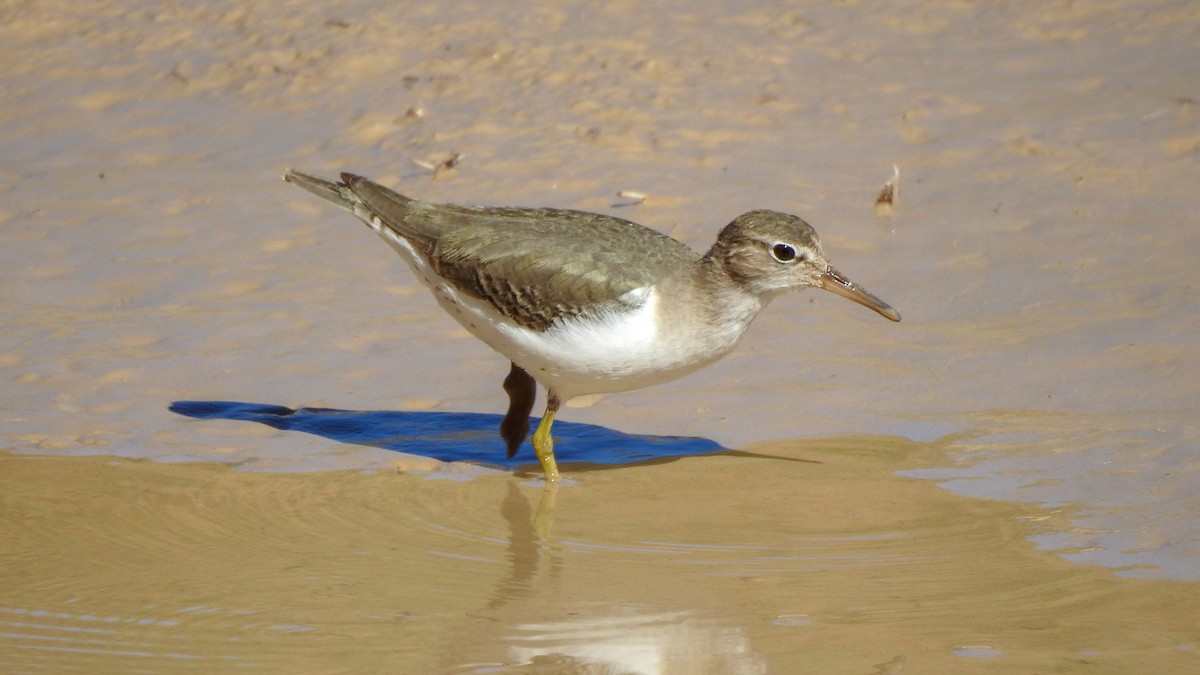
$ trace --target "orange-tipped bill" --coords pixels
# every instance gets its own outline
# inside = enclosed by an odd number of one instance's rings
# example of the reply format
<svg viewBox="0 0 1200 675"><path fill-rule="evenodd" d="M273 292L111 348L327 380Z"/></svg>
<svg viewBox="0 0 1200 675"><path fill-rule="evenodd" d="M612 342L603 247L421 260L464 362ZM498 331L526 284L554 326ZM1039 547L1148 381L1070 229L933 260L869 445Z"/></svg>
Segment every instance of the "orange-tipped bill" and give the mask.
<svg viewBox="0 0 1200 675"><path fill-rule="evenodd" d="M821 288L827 290L858 303L875 311L889 320L899 322L901 318L900 314L888 304L852 282L831 266L821 276Z"/></svg>

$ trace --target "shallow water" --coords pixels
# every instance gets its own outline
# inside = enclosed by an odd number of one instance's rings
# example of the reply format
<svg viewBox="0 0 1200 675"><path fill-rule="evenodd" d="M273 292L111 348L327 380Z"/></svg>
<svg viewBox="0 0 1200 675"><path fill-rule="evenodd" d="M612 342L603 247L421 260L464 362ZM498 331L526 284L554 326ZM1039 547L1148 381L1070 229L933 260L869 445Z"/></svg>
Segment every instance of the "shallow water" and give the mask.
<svg viewBox="0 0 1200 675"><path fill-rule="evenodd" d="M4 499L0 661L8 671L87 669L162 672L252 668L283 671L751 673L774 672L1188 672L1200 658L1192 584L1118 580L1104 569L1071 564L1035 550L1026 537L1045 527L1041 510L954 496L930 483L896 476L895 467L926 464L944 448L880 436L781 443L761 448L797 462L719 456L617 470L577 473L580 482L550 493L501 473L459 483L394 472L238 473L217 465L169 465L126 460L4 456L1 482Z"/></svg>
<svg viewBox="0 0 1200 675"><path fill-rule="evenodd" d="M2 604L11 610L112 618L130 631L145 619L183 622L164 627L163 645L122 649L210 656L215 653L282 669L300 654L275 639L322 654L328 670L350 651L338 637L384 636L432 668L585 657L565 644L623 642L622 627L660 626L663 645L628 644L715 670L803 664L827 673L1082 668L1095 657L1110 673L1162 658L1158 672L1192 672L1197 639L1169 603L1193 596L1200 578L1200 5L1181 3L10 3L0 10L0 449L53 458L7 456L5 509L30 508L31 519L4 518ZM815 292L775 300L730 357L675 384L575 403L563 419L641 437L695 436L727 449L866 462L886 488L896 516L936 512L956 525L882 524L852 508L885 488L844 475L826 496L807 464L719 455L571 474L558 497L552 534L517 533L511 509L536 511L537 488L496 470L242 421L190 419L170 412L171 403L239 401L291 409L473 414L503 413L506 363L449 321L391 252L351 218L283 183L285 167L326 174L345 169L430 200L572 207L621 215L703 248L734 215L755 207L800 213L816 226L835 265L906 318L896 325L829 294ZM260 558L318 600L299 604L224 553L220 584L176 563L204 545L227 551L259 536L292 553L292 562ZM172 522L136 508L119 483L79 487L101 471L139 471L128 487L152 500L187 502L172 513L197 531L164 541L145 569L103 551L126 524L131 551L147 548ZM970 585L983 555L1019 556L1002 574L1049 580L1028 586L1059 599L1037 604L1005 575L983 605ZM398 537L438 552L419 576L372 568L381 550L366 544ZM535 561L541 592L478 617L517 566ZM382 580L384 600L321 575L350 562L341 551L375 551L347 578ZM274 623L227 623L242 588ZM895 164L901 197L891 212L876 212L873 199ZM951 547L933 571L891 555L917 556L905 545ZM815 574L804 547L865 562ZM837 523L830 542L814 543L803 504ZM375 626L385 604L413 606L407 628ZM478 641L480 656L439 640L445 629ZM696 571L770 569L763 582ZM419 165L462 154L455 168L435 174ZM272 530L309 542L295 551L268 537ZM378 515L362 515L359 493L378 496ZM631 206L617 191L636 190L650 196Z"/></svg>

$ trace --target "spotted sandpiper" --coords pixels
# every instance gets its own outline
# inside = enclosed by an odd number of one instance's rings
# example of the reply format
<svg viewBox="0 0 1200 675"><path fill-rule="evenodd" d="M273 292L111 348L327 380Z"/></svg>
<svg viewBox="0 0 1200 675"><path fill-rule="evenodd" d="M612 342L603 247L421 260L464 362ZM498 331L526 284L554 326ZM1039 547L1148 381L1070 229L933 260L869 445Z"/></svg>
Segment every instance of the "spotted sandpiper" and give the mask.
<svg viewBox="0 0 1200 675"><path fill-rule="evenodd" d="M902 318L892 307L847 279L828 263L814 228L797 216L760 209L739 215L721 231L710 251L701 256L679 241L629 221L596 213L546 208L504 208L442 204L412 199L359 176L343 172L336 183L290 170L284 179L353 213L395 249L433 293L442 308L469 331L512 362L504 386L511 403L500 428L510 459L528 435L537 382L547 388L547 406L531 441L548 483L559 479L550 428L562 402L579 395L625 391L674 380L716 361L733 349L759 311L774 295L811 286L835 292L897 322Z"/></svg>

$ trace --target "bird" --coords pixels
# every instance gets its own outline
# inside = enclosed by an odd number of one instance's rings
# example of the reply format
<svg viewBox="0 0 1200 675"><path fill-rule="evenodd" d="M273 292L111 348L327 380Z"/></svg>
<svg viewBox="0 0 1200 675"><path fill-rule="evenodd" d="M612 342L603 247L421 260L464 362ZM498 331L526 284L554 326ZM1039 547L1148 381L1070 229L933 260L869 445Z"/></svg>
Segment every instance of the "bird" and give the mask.
<svg viewBox="0 0 1200 675"><path fill-rule="evenodd" d="M412 199L361 176L343 172L335 182L289 169L283 179L352 213L392 247L432 292L440 306L469 332L511 362L503 386L510 403L499 429L511 460L527 437L538 384L546 389L546 406L531 441L548 485L560 481L551 429L561 405L573 397L633 390L678 379L720 359L736 346L756 316L771 299L787 291L816 287L838 294L898 323L901 314L832 267L813 228L801 217L771 210L752 210L736 217L720 231L713 246L703 255L661 232L612 216L569 209L460 205Z"/></svg>

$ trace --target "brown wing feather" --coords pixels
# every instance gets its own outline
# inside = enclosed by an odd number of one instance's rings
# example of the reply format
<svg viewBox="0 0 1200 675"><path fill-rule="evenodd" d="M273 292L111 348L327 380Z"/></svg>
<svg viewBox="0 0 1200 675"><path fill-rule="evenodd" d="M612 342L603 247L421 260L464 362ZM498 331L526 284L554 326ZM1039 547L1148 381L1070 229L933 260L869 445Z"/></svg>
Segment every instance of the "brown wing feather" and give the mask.
<svg viewBox="0 0 1200 675"><path fill-rule="evenodd" d="M637 301L624 296L632 290L652 285L700 257L687 246L667 236L631 222L600 214L557 209L507 208L462 206L416 201L355 176L342 177L368 209L427 256L433 268L460 291L491 303L500 313L529 328L543 331L557 320L591 315Z"/></svg>

